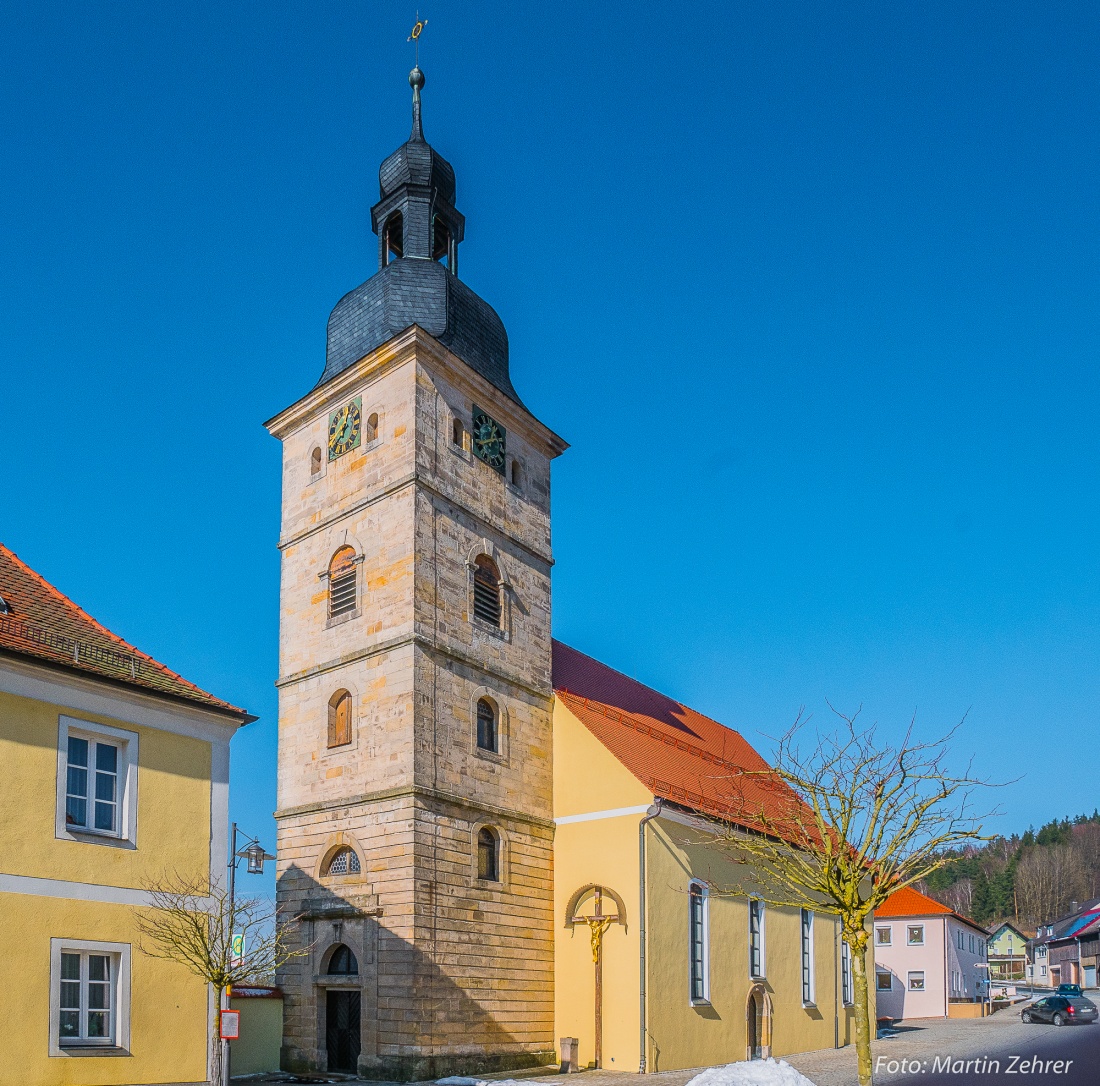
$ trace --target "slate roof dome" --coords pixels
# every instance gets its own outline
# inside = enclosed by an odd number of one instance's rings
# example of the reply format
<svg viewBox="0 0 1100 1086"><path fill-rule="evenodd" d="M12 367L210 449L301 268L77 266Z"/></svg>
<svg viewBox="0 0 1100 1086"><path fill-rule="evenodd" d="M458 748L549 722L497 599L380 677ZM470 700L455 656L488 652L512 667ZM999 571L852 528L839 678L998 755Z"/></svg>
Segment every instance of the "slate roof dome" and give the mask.
<svg viewBox="0 0 1100 1086"><path fill-rule="evenodd" d="M417 66L408 77L413 90L413 120L411 138L383 161L379 174L381 198L371 211L372 229L379 237L379 270L368 280L344 296L329 315L326 366L318 384L323 384L413 324L418 324L508 397L521 404L509 377L508 338L502 321L493 308L458 278L458 249L464 235L465 218L455 208L456 179L451 165L425 141L422 128L420 92L426 80Z"/></svg>

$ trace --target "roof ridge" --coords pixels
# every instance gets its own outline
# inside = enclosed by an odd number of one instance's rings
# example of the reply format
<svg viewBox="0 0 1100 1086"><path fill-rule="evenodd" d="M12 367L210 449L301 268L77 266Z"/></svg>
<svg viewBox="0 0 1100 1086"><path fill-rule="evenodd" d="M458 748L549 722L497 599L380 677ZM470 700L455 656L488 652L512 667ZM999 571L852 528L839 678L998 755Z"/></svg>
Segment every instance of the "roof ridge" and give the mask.
<svg viewBox="0 0 1100 1086"><path fill-rule="evenodd" d="M715 754L696 744L680 739L649 724L643 723L602 702L594 702L586 696L574 693L563 687L557 691L562 697L583 702L586 708L608 717L621 725L662 740L682 751L707 762L742 773L746 773L746 768L740 764ZM735 735L740 734L722 725L718 725Z"/></svg>
<svg viewBox="0 0 1100 1086"><path fill-rule="evenodd" d="M560 640L552 638L558 645L591 661L598 666L649 692L664 698L693 713L712 724L736 735L741 735L736 730L680 700L663 693L654 686L650 686L640 680L635 678Z"/></svg>

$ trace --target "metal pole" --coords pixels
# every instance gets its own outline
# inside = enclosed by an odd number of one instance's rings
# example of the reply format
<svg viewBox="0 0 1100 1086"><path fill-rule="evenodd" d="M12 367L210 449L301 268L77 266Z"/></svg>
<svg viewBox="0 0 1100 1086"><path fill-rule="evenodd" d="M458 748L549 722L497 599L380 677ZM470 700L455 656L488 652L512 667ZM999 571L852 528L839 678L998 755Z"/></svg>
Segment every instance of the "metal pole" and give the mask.
<svg viewBox="0 0 1100 1086"><path fill-rule="evenodd" d="M227 935L231 944L233 933L235 897L236 843L239 826L234 822L232 826L231 845L228 863L229 901L229 909L226 921L229 929ZM223 1086L230 1086L230 1048L228 1040L222 1040L223 1073ZM219 1005L223 1010L226 1006L227 1000L223 990L219 995ZM220 1031L220 1013L219 1015L219 1033ZM232 949L230 945L230 954Z"/></svg>

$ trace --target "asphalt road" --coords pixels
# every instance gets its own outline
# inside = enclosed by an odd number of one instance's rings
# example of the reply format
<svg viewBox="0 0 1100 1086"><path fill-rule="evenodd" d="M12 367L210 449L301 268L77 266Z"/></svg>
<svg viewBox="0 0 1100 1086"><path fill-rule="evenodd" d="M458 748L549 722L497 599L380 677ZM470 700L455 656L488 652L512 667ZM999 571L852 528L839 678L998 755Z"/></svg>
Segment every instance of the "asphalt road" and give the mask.
<svg viewBox="0 0 1100 1086"><path fill-rule="evenodd" d="M969 1037L966 1044L954 1045L950 1041L907 1057L902 1051L891 1052L887 1045L879 1045L875 1056L876 1082L892 1085L904 1082L909 1086L1025 1086L1100 1086L1100 1024L1059 1027L1042 1024L1024 1024L1018 1020L1004 1028L992 1031L983 1039Z"/></svg>

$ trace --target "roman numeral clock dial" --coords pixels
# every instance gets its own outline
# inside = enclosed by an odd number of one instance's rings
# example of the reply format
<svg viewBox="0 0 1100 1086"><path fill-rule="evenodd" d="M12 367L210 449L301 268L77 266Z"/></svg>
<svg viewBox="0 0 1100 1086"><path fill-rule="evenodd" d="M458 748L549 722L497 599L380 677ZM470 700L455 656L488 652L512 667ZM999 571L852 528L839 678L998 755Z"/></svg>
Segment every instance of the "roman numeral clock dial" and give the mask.
<svg viewBox="0 0 1100 1086"><path fill-rule="evenodd" d="M345 453L360 446L361 440L361 397L357 397L330 414L328 437L328 458L331 463Z"/></svg>
<svg viewBox="0 0 1100 1086"><path fill-rule="evenodd" d="M505 469L505 453L506 431L502 426L475 405L473 411L471 434L472 450L476 456L502 475Z"/></svg>

